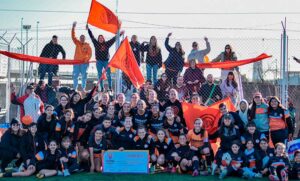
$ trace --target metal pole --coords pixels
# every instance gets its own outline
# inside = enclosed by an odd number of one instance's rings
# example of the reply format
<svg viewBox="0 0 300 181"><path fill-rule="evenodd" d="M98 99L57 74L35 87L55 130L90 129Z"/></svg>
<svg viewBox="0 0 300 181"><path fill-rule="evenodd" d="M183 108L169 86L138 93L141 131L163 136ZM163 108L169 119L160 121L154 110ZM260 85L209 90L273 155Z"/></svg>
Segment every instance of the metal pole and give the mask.
<svg viewBox="0 0 300 181"><path fill-rule="evenodd" d="M116 93L121 93L122 91L122 83L121 70L118 69L117 71L116 78L116 85L115 83L116 89L115 87ZM117 51L120 45L120 31L119 29L116 35L116 51ZM118 0L116 0L116 9L115 11L117 16L118 14Z"/></svg>
<svg viewBox="0 0 300 181"><path fill-rule="evenodd" d="M39 38L38 40L39 36L38 37L39 33L39 21L37 21L36 28L36 56L38 56L38 52L39 50L38 46Z"/></svg>

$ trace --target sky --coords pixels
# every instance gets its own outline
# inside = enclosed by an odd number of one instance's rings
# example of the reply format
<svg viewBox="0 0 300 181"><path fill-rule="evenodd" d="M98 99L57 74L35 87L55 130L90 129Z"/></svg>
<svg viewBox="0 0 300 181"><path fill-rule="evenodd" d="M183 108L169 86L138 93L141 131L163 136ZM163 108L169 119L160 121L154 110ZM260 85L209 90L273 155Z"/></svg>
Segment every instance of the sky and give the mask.
<svg viewBox="0 0 300 181"><path fill-rule="evenodd" d="M300 4L299 0L200 0L118 0L118 15L122 22L122 26L128 37L136 33L140 38L140 40L148 40L151 35L156 35L160 41L162 48L164 39L169 32L173 32L171 44L173 44L177 41L181 41L186 52L190 52L192 41L198 41L201 49L204 47L203 37L206 36L211 40L212 50L209 57L214 58L221 52L227 43L233 44L237 53L240 58L248 58L258 55L264 51L270 51L266 53L274 55L275 59L280 59L280 39L282 31L281 21L287 18L287 26L290 43L290 56L295 55L300 57L300 12L299 10ZM70 40L70 29L73 21L78 21L77 34L88 34L84 28L88 14L91 0L0 0L0 34L7 30L10 37L14 32L20 38L20 26L21 18L24 18L24 24L28 24L32 25L32 29L29 33L29 37L36 38L36 22L39 21L39 39L40 37L39 49L50 40L50 37L55 34L59 36L62 44L70 48L69 55L67 52L67 58L72 58L72 52L74 48ZM97 0L116 13L116 0ZM103 34L109 38L114 35L92 27L94 34ZM47 12L25 12L5 11L8 10L46 10ZM300 68L295 62L291 61L290 64L292 70L296 70ZM84 12L82 13L75 13L49 12L50 11L65 11ZM31 42L32 49L31 54L34 54L34 42ZM164 53L164 59L168 53ZM16 47L18 42L14 42Z"/></svg>

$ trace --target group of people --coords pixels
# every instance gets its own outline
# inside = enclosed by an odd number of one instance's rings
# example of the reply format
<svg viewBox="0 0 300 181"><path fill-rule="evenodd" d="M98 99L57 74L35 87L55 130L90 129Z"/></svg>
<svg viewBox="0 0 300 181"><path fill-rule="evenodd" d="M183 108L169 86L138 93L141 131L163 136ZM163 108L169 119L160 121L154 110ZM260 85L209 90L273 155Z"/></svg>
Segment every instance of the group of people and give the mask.
<svg viewBox="0 0 300 181"><path fill-rule="evenodd" d="M173 33L169 33L165 41L165 47L169 53L168 57L163 63L162 51L155 36L151 36L150 41L141 43L138 41L138 37L134 34L131 38L130 45L139 66L143 63L146 63L146 79L155 84L157 83L158 70L164 65L165 69L165 74L172 84L176 84L177 77L180 76L184 69L185 63L185 52L180 42L176 42L174 47L170 46L169 40ZM76 23L74 21L71 32L71 36L76 48L75 49L74 59L83 61L83 64L73 66L73 87L76 91L78 88L78 80L80 73L82 77L81 89L85 92L89 63L92 56L92 49L89 43L86 42L86 37L82 34L78 39L75 34ZM187 58L189 65L189 69L185 71L185 81L190 90L194 89L204 82L203 69L197 68L196 63L204 63L205 56L210 52L211 48L208 40L205 36L206 48L202 50L199 50L198 42L193 42L191 51ZM104 36L100 35L96 38L87 25L85 25L94 47L96 62L96 66L99 80L105 70L108 81L109 89L112 89L112 85L111 72L109 67L107 67L110 58L109 49L116 42L116 37L114 37L109 40L105 40ZM61 52L62 58L65 59L66 55L65 51L62 46L58 44L58 38L55 34L49 43L44 47L40 56L50 58L56 59ZM52 77L58 73L58 65L40 64L39 69L40 80L44 80L46 73L48 73L48 85L52 86ZM230 45L226 45L224 51L211 62L237 61L237 58L235 53ZM222 78L226 77L230 71L234 69L224 70L222 68ZM130 81L126 75L123 76L129 90L131 86ZM103 91L103 80L99 83L101 88ZM120 31L120 35L124 35L124 31Z"/></svg>
<svg viewBox="0 0 300 181"><path fill-rule="evenodd" d="M250 105L246 100L239 101L237 113L228 111L226 104L222 103L218 107L222 115L218 122L218 130L214 133L208 133L201 118L194 119L194 128L189 130L186 125L182 108L182 101L188 101L196 105L210 104L208 100L218 101L222 98L222 92L214 84L212 75L208 75L206 82L197 93L193 93L190 97L185 97L178 85L183 84L183 77L177 77L176 85L166 90L167 95L159 97L162 86L154 88L149 80L138 92L131 95L128 101L123 93L119 93L115 97L107 91L100 91L96 85L83 97L81 92L65 87L61 87L57 90L47 85L43 81L36 85L32 84L27 86L25 96L19 97L12 93L12 103L19 105L21 109L21 121L14 119L10 122L11 127L2 136L0 145L1 177L17 177L35 175L40 178L58 175L66 176L79 172L102 172L101 154L107 150L149 150L149 168L151 172L189 173L194 176L219 174L219 178L224 178L228 176L237 176L249 179L267 176L272 180L300 179L300 150L294 152L294 160L289 160L286 150L286 145L288 141L293 139L295 119L281 104L279 99L274 96L264 99L261 93L256 92ZM220 146L215 153L211 145L216 139L220 139ZM13 160L15 169L11 172L5 170ZM42 92L48 89L54 92L51 98ZM214 93L209 93L203 89L210 89L219 90ZM59 95L58 100L54 100L55 94ZM49 103L54 102L55 107ZM270 141L275 148L271 147Z"/></svg>
<svg viewBox="0 0 300 181"><path fill-rule="evenodd" d="M87 69L92 50L82 34L78 40L75 35L76 22L72 29L72 39L76 46L74 60L84 60L87 64L75 65L73 74L74 82L73 88L52 86L52 76L58 70L57 66L49 65L40 65L40 80L38 84L32 83L27 86L24 95L18 97L12 88L11 102L20 106L20 120L15 118L11 120L10 127L1 137L0 148L1 172L0 177L16 177L29 176L35 174L38 179L57 175L66 176L80 172L102 172L102 153L107 150L149 150L149 166L150 172L190 173L194 176L203 175L218 175L222 179L228 176L236 176L250 179L268 176L270 180L277 180L300 179L300 150L295 152L293 161L289 159L286 149L287 142L298 136L293 136L295 128L295 109L291 101L288 109L283 107L277 97L273 96L264 98L260 92L254 93L252 100L237 100L238 84L235 78L234 70L222 70L222 84L216 84L211 73L205 79L202 69L197 68L196 63L203 63L203 59L210 51L210 45L206 37L206 50L199 50L197 42L193 42L193 49L188 57L189 65L182 76L185 53L179 41L172 48L169 44L169 39L172 34L168 34L165 43L166 48L170 53L165 63L165 72L161 74L161 78L157 80L157 71L162 65L161 50L158 45L156 37L152 36L149 43L138 44L137 36L133 35L130 43L138 64L143 62L143 53L147 52L146 58L147 80L141 88L130 95L130 100L126 100L125 93L113 94L109 68L107 66L109 59L109 49L115 41L115 37L107 42L101 34L96 39L87 25L88 33L94 45L97 62L98 79L102 76L103 69L107 69L108 84L95 85L90 91L86 90ZM222 103L218 106L222 116L218 121L218 130L213 133L206 132L204 120L200 118L193 120L194 128L189 130L185 121L181 102L189 102L196 105L208 106L229 96L237 106L238 112L229 111L226 104ZM65 56L63 48L57 44L57 37L53 36L52 41L43 48L41 56L56 58L60 52ZM225 51L211 61L235 61L237 58L230 45L225 45ZM78 77L81 72L83 81L82 85L83 91L78 91ZM217 140L221 141L218 150L213 151L212 144ZM12 172L7 170L7 166L14 161ZM43 80L46 72L48 72L48 84Z"/></svg>

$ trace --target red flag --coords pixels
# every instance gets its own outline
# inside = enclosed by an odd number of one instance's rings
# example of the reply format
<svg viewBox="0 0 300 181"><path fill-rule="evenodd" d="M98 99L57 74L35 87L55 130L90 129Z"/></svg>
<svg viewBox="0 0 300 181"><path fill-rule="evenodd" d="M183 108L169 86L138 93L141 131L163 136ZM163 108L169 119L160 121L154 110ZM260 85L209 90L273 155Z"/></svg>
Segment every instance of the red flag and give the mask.
<svg viewBox="0 0 300 181"><path fill-rule="evenodd" d="M46 64L59 65L73 65L86 63L82 60L76 60L58 59L54 59L42 57L33 56L22 54L9 52L0 50L0 54L2 54L8 57L15 59L31 62ZM88 63L94 62L96 61L91 61Z"/></svg>
<svg viewBox="0 0 300 181"><path fill-rule="evenodd" d="M106 7L95 0L92 0L89 14L87 22L92 25L99 28L112 33L116 34L121 25L119 21L117 16L110 10Z"/></svg>
<svg viewBox="0 0 300 181"><path fill-rule="evenodd" d="M138 65L135 57L132 50L127 37L126 37L124 41L123 41L111 60L108 65L110 67L112 67L120 69L128 76L133 85L137 88L139 88L145 81L143 76Z"/></svg>
<svg viewBox="0 0 300 181"><path fill-rule="evenodd" d="M187 126L189 130L194 128L194 122L197 118L201 118L203 121L203 125L209 134L209 135L213 134L217 131L218 127L218 121L220 118L221 114L219 110L214 108L197 105L192 104L184 102L183 101L182 106L184 114L185 121Z"/></svg>
<svg viewBox="0 0 300 181"><path fill-rule="evenodd" d="M236 108L229 97L226 98L214 103L215 104L210 105L211 108L214 108L219 110L219 105L222 103L224 103L226 106L229 112L230 111L235 112L236 110Z"/></svg>
<svg viewBox="0 0 300 181"><path fill-rule="evenodd" d="M202 69L205 68L216 68L231 69L235 67L237 67L243 65L260 61L267 58L268 58L272 57L268 55L264 53L255 58L250 58L250 59L234 61L218 62L203 63L199 63L198 62L197 67ZM185 63L185 66L188 67L189 67L189 63Z"/></svg>

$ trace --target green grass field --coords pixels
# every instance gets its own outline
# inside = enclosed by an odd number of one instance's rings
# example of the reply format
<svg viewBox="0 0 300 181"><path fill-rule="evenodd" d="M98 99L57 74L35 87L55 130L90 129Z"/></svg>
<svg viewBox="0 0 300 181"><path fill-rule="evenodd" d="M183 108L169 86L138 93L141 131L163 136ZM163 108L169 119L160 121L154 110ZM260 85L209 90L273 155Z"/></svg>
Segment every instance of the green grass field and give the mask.
<svg viewBox="0 0 300 181"><path fill-rule="evenodd" d="M42 179L38 179L34 177L20 178L4 178L0 179L0 180L15 181L28 181L35 180L56 181L60 180L67 181L85 181L90 180L88 181L94 180L117 181L121 180L128 181L182 181L193 181L197 180L206 181L210 181L219 180L217 176L204 176L192 177L191 175L177 174L168 174L164 173L148 175L133 175L125 174L127 175L107 174L98 174L80 173L82 174L78 174L67 177L59 177L57 176L49 178ZM225 180L234 181L235 181L246 180L244 179L233 177L227 177L229 178L225 178ZM259 180L265 181L268 179L261 179Z"/></svg>

